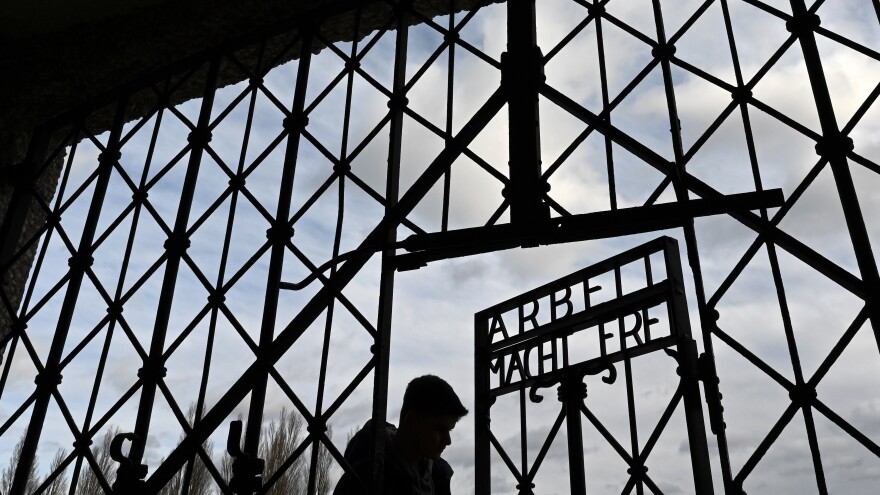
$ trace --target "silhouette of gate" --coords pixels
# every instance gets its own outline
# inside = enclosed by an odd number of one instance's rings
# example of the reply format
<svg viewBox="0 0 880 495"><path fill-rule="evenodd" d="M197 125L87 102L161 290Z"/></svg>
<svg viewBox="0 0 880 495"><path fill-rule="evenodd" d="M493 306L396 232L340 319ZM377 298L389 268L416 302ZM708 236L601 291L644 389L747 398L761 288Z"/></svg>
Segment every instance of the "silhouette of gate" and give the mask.
<svg viewBox="0 0 880 495"><path fill-rule="evenodd" d="M779 470L786 482L810 483L818 492L872 486L873 479L845 475L848 468L878 461L876 389L871 383L880 335L880 278L870 240L877 226L862 214L880 168L872 147L880 79L828 77L878 64L877 0L860 0L856 26L837 2L714 0L687 3L566 0L492 3L363 1L331 2L292 24L275 27L172 65L37 128L24 163L4 168L3 185L11 193L0 231L1 307L5 353L0 381L0 448L16 454L9 493L50 493L68 475L69 494L79 492L82 476L107 493L158 493L179 475L186 494L200 468L222 493L269 493L297 460L306 459L306 492L325 490L320 459L331 459L337 472L351 468L327 430L335 417L368 401L374 422L386 420L394 273L440 260L507 249L626 237L661 230L682 239L701 353L700 370L717 457L716 490L736 495L778 483L765 474L751 485L771 449L792 433L812 477ZM307 431L274 472L263 472L260 450L264 418L275 397L302 418ZM633 471L624 491L663 490L643 474L639 446L626 456ZM48 471L36 463L51 441L66 449ZM228 439L234 467L212 458L209 446ZM484 437L477 463L480 491L488 484ZM741 385L750 372L768 393L747 395ZM745 421L753 410L771 418L768 425ZM339 341L351 348L341 364L333 356ZM821 311L809 302L818 290L829 304ZM350 42L331 43L342 25ZM303 347L304 335L315 334L315 347ZM723 418L718 378L727 396ZM366 485L381 486L380 468ZM518 472L526 492L531 474ZM796 82L809 91L798 101ZM717 141L733 132L737 143ZM115 439L102 451L101 437Z"/></svg>

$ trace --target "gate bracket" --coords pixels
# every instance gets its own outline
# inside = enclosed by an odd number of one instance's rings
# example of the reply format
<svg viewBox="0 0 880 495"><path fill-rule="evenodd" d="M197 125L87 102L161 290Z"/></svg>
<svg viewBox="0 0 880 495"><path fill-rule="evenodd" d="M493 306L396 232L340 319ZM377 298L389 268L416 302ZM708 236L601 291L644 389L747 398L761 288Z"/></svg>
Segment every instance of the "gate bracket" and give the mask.
<svg viewBox="0 0 880 495"><path fill-rule="evenodd" d="M262 485L262 476L265 466L265 461L249 453L242 452L240 445L242 430L242 420L236 420L231 422L227 443L227 452L234 458L232 469L233 475L229 483L229 487L236 495L251 494L260 489Z"/></svg>
<svg viewBox="0 0 880 495"><path fill-rule="evenodd" d="M699 355L698 362L698 367L699 379L703 382L709 416L710 426L712 433L717 435L726 428L723 418L722 394L720 393L719 386L720 381L717 375L713 356L704 352Z"/></svg>
<svg viewBox="0 0 880 495"><path fill-rule="evenodd" d="M145 480L148 470L148 465L137 463L122 453L122 447L124 442L128 440L133 444L140 441L140 437L134 433L120 433L114 437L110 445L110 458L119 463L116 480L113 485L113 492L121 494L141 495L145 493Z"/></svg>

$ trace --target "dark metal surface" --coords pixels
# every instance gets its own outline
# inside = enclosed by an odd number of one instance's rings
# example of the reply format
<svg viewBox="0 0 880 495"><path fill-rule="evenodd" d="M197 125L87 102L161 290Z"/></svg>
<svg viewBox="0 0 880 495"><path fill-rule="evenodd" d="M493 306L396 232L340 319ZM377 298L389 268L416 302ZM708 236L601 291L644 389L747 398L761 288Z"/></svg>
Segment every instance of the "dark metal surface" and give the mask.
<svg viewBox="0 0 880 495"><path fill-rule="evenodd" d="M880 63L879 51L820 24L824 1L791 0L791 16L757 0L743 2L773 18L791 34L750 79L742 73L729 0L707 0L674 32L667 32L670 2L650 1L654 32L646 34L608 11L613 2L572 0L584 17L553 46L538 46L536 0L510 0L502 7L506 13L507 48L498 61L462 36L483 7L434 21L407 2L389 2L383 30L360 34L361 4L354 1L355 41L313 55L315 45L326 44L324 19L338 13L339 5L293 26L278 27L147 76L73 115L62 116L35 132L26 161L2 177L14 190L0 228L0 273L6 281L13 265L35 258L29 279L18 294L0 293L0 310L11 324L0 341L5 350L0 386L5 416L0 418L0 439L12 445L11 431L24 432L10 494L47 493L52 480L71 472L70 494L76 493L82 473L91 472L106 493L158 493L181 472L185 494L201 465L222 493L268 493L294 462L304 462L307 494L320 493L320 457L328 454L338 471L355 472L343 455L344 442L330 435L333 418L366 388L375 425L387 421L395 273L459 256L672 230L683 238L683 254L672 239L662 238L564 278L559 287L546 286L475 315L475 492L491 494L496 461L522 493L541 492L534 480L553 440L565 428L570 493L587 492L584 431L598 432L628 466L623 493L662 493L656 478L646 470L650 454L677 409L684 411L694 491L741 495L754 471L793 420L801 417L817 492L831 492L817 421L833 424L873 457L880 457L877 441L819 397L816 389L864 325L870 325L880 349L880 279L869 233L871 219L856 193L855 167L880 174L880 165L858 152L851 134L880 96L879 83L846 123L838 118L817 40L826 39ZM781 260L794 258L863 305L812 374L803 367ZM779 388L787 407L739 465L731 461L726 423L742 419L725 416L716 346L733 353ZM767 252L767 278L780 311L788 376L723 325L719 311L732 287L760 252ZM824 168L830 169L857 272L786 229L782 222ZM752 119L759 112L814 144L818 160L792 192L765 187ZM753 189L728 195L689 167L728 117L741 120ZM785 53L796 52L806 69L821 129L815 132L751 93ZM595 30L601 106L594 112L581 95L565 93L544 71L587 27ZM714 290L707 289L695 218L729 216L753 236ZM733 81L724 81L676 56L676 46L710 8L719 8L725 27L716 37L730 49ZM667 350L675 393L648 436L639 437L634 361ZM617 119L617 111L653 71L658 77L671 153L667 158ZM455 226L454 164L466 159L483 171L498 189L495 211L479 225ZM687 147L682 136L678 70L732 96L719 116ZM275 473L267 472L260 451L270 395L280 395L303 420L306 432ZM562 166L602 169L608 181L607 210L568 211L549 186ZM629 34L650 52L650 60L614 95L609 82L606 30ZM593 387L621 387L626 398L627 441L616 439L592 411L584 379ZM626 343L625 317L634 315L644 333L657 305L665 305L670 334L631 348L605 353L606 328L616 327ZM317 335L315 393L300 390L278 368L308 333ZM583 124L576 137L552 163L541 145L544 104ZM558 385L560 406L536 458L530 458L528 405L539 402L540 389ZM619 205L620 162L634 158L660 176L641 205ZM416 126L443 144L407 188L401 185L408 126ZM332 341L341 332L343 315L368 342L352 375L334 376ZM489 421L499 396L518 394L519 461L495 435ZM29 480L40 447L51 428L62 428L73 440L60 464L34 489ZM220 390L210 389L208 376L219 366L215 341L224 329L241 338L240 373ZM430 119L409 98L430 67L444 66L442 118ZM500 82L479 82L488 95L462 116L453 112L462 92L474 89L475 82L458 80L465 55L483 64ZM473 147L497 116L507 128L509 164L488 163ZM118 341L129 346L139 368L123 392L103 386ZM160 409L182 434L158 464L144 458ZM325 225L328 248L315 255L305 233L324 196L332 193L334 222ZM596 331L602 355L568 363L560 335ZM519 362L520 381L512 380L513 354L528 352L535 338L552 340L555 350L536 375ZM88 350L94 353L86 397L69 397L61 378ZM185 353L199 384L190 398L169 387L168 361ZM207 267L191 253L191 241L218 221L223 241L210 247L220 261ZM259 322L251 329L229 299L244 285L260 293ZM357 105L360 84L388 103L365 132L351 123L367 111ZM375 305L365 312L346 289L354 280L370 272L377 278ZM501 343L493 340L492 312L519 310L521 330ZM536 308L543 295L552 300L553 322L522 332L526 300ZM35 181L64 152L68 153L53 198L37 190ZM426 60L412 60L415 24L443 40ZM605 273L614 280L614 299L591 307L589 278ZM139 295L151 291L158 293L145 340L133 316ZM170 96L188 78L205 88L189 109L167 105ZM159 254L143 269L134 269L139 236L150 227ZM577 147L598 132L605 161L583 164L574 159ZM236 164L217 150L228 138L223 125L243 118ZM233 459L231 479L205 448L213 438L226 438ZM267 82L290 49L301 53L294 74L275 87ZM624 292L621 266L638 263L647 285L637 293ZM33 369L35 386L24 397L9 395L16 369ZM429 203L437 190L439 229L419 225L413 212ZM255 211L246 229L250 252L236 259L234 250L243 221L238 204ZM111 446L112 470L101 464L97 443L114 424L120 428ZM357 225L356 193L382 212L372 223ZM275 114L272 140L257 147L257 120ZM582 282L588 310L576 316L570 309L571 287ZM240 71L248 81L232 89L216 87L220 71ZM161 158L167 128L182 129L186 142ZM365 62L384 42L388 74L374 73ZM168 177L178 187L169 216L157 185ZM116 109L108 130L89 117L108 101ZM279 171L270 191L251 185L273 163ZM381 460L363 482L365 492L382 490ZM154 108L145 118L126 122L133 98ZM187 276L206 296L182 301L180 283ZM321 127L324 107L341 115L330 139ZM382 147L380 165L357 168L372 145ZM691 332L684 286L688 286L699 327ZM383 458L384 445L375 428L371 448L372 461ZM659 252L667 279L654 281L652 266ZM307 180L316 160L328 166L320 180ZM328 58L338 65L329 76L313 67ZM94 266L98 258L113 265L112 281ZM25 227L33 210L46 219L35 230ZM196 358L186 339L204 333ZM219 171L221 187L202 177L206 169ZM196 202L202 186L216 193L208 202ZM120 250L107 253L114 235L123 239ZM90 314L88 330L79 329L81 314ZM89 148L98 156L82 158L77 151ZM704 416L715 441L710 450ZM380 187L366 177L378 171ZM880 19L880 3L870 2Z"/></svg>

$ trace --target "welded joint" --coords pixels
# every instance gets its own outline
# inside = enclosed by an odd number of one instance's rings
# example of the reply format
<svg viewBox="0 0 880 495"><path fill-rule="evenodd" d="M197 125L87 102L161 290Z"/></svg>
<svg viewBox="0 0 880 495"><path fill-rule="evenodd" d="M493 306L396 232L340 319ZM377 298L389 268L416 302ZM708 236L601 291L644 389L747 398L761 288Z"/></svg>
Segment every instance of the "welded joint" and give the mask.
<svg viewBox="0 0 880 495"><path fill-rule="evenodd" d="M72 272L84 272L93 265L94 259L89 252L85 251L76 253L68 259L68 265L71 269Z"/></svg>
<svg viewBox="0 0 880 495"><path fill-rule="evenodd" d="M169 257L178 257L183 255L187 251L191 244L191 243L186 233L172 233L163 244L163 246Z"/></svg>
<svg viewBox="0 0 880 495"><path fill-rule="evenodd" d="M306 115L299 113L285 117L282 121L282 126L285 131L289 133L298 133L303 131L309 125L309 119Z"/></svg>
<svg viewBox="0 0 880 495"><path fill-rule="evenodd" d="M731 97L734 102L738 104L750 103L753 94L751 90L748 86L738 86L731 91Z"/></svg>
<svg viewBox="0 0 880 495"><path fill-rule="evenodd" d="M843 157L854 150L854 141L849 137L842 133L837 133L822 136L817 142L815 146L816 153L821 157L829 160L835 158Z"/></svg>
<svg viewBox="0 0 880 495"><path fill-rule="evenodd" d="M676 51L676 47L671 43L665 43L659 44L659 43L653 47L651 53L653 57L659 61L663 62L667 62L672 60Z"/></svg>
<svg viewBox="0 0 880 495"><path fill-rule="evenodd" d="M34 380L38 390L43 389L55 390L57 386L61 384L63 377L60 372L56 370L45 369L38 374L37 374Z"/></svg>
<svg viewBox="0 0 880 495"><path fill-rule="evenodd" d="M266 237L272 245L285 245L293 236L296 230L286 221L276 221L266 232Z"/></svg>
<svg viewBox="0 0 880 495"><path fill-rule="evenodd" d="M187 141L195 148L204 148L211 142L212 138L212 133L206 128L199 127L192 130L188 136Z"/></svg>
<svg viewBox="0 0 880 495"><path fill-rule="evenodd" d="M509 52L502 52L501 57L501 87L509 99L522 97L523 93L533 94L536 100L539 92L546 79L544 68L543 55L539 47L532 46L518 50L517 54L513 55Z"/></svg>
<svg viewBox="0 0 880 495"><path fill-rule="evenodd" d="M812 404L817 398L817 392L815 387L807 383L803 383L796 385L789 390L789 397L794 405L800 407L812 405Z"/></svg>
<svg viewBox="0 0 880 495"><path fill-rule="evenodd" d="M588 395L587 384L579 381L572 383L561 383L557 389L557 397L559 402L566 403L574 401L584 401Z"/></svg>
<svg viewBox="0 0 880 495"><path fill-rule="evenodd" d="M147 361L143 365L138 371L137 374L138 378L144 382L151 383L157 383L167 375L167 368L158 363Z"/></svg>
<svg viewBox="0 0 880 495"><path fill-rule="evenodd" d="M786 30L798 37L817 30L821 23L821 19L816 13L808 12L803 12L805 13L795 15L786 22Z"/></svg>

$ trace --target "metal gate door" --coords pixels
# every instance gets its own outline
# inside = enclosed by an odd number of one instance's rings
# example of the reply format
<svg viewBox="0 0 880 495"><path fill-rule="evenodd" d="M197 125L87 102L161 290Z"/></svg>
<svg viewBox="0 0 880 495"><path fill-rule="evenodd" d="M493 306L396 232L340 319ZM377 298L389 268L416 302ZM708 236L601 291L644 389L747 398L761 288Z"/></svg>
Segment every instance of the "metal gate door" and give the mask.
<svg viewBox="0 0 880 495"><path fill-rule="evenodd" d="M514 478L519 494L541 493L535 482L547 454L565 424L570 494L583 495L587 492L585 481L591 474L584 457L583 419L603 437L626 462L624 493L662 492L657 481L648 471L652 449L678 407L684 408L687 438L696 494L714 494L699 386L699 368L696 344L691 335L677 243L672 238L660 238L481 311L475 315L476 452L477 493L492 494L492 478ZM647 440L639 440L636 418L640 410L634 390L633 362L641 355L663 351L675 360L666 372L680 376L663 413L648 420L655 425ZM605 375L588 383L591 388L618 384L618 365L622 363L626 399L624 410L629 423L630 448L622 446L591 410L586 376ZM554 414L535 414L529 404L544 401L539 389L557 386L560 405L547 435L534 435L536 424L546 426ZM497 437L498 426L511 415L518 418L519 457L505 448ZM498 403L506 394L518 394L518 404L506 400L507 411ZM541 448L535 456L528 443L537 441ZM492 465L493 454L502 461ZM503 473L492 473L500 467Z"/></svg>
<svg viewBox="0 0 880 495"><path fill-rule="evenodd" d="M731 495L763 487L769 477L785 488L795 479L824 495L839 486L874 486L851 467L878 460L876 350L880 337L880 281L871 240L877 221L868 215L879 170L875 143L880 76L846 73L880 63L879 1L645 0L448 1L342 0L324 3L308 16L224 44L119 88L38 128L23 162L4 168L0 260L0 345L5 346L0 384L0 448L16 456L11 493L49 493L66 478L69 493L154 493L172 489L195 494L193 479L208 479L222 493L271 493L295 470L305 471L307 494L328 490L322 466L350 471L333 420L344 413L386 419L394 272L465 255L577 242L624 250L614 239L661 230L680 239L703 358L696 360L679 294L662 292L682 278L667 255L634 279L655 287L669 312L666 333L628 299L626 267L674 249L661 240L631 261L609 261L601 291L584 293L580 309L564 287L522 303L516 326L494 327L491 314L482 319L481 379L498 378L500 383L478 382L481 491L503 467L527 490L549 469L525 434L520 464L490 454L505 451L503 412L555 407L552 424L569 439L575 490L597 478L579 459L578 422L584 435L596 431L626 465L628 491L663 491L649 442L678 423L694 460L705 449L693 373L702 380L718 455L713 481ZM602 394L619 392L626 424L644 417L632 393L641 364L660 359L657 376L682 378L655 425L624 448L597 412ZM303 432L277 462L262 462L263 423L269 410L295 412ZM594 352L565 367L556 325L575 324L571 342L590 334ZM728 387L724 423L717 382L736 384L749 372L762 391L737 401L739 386ZM773 468L779 445L795 445L802 469L795 475ZM563 405L537 400L547 380L563 383ZM697 488L706 488L710 471L701 465L691 468ZM620 375L611 385L590 377L600 369ZM539 333L555 339L527 353ZM856 371L835 377L860 352ZM833 303L817 311L814 290ZM743 420L760 408L762 424ZM514 434L533 423L515 419ZM677 404L688 414L676 424Z"/></svg>

